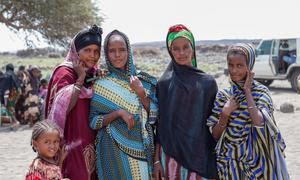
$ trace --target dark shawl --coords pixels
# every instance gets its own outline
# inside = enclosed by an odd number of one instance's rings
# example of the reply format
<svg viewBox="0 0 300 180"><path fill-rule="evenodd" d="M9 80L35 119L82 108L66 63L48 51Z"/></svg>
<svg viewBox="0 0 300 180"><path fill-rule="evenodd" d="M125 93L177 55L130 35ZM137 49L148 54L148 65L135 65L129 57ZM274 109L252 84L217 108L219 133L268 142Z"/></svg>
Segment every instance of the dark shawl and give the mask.
<svg viewBox="0 0 300 180"><path fill-rule="evenodd" d="M217 90L217 86L213 77L196 68L180 65L177 64L174 60L172 60L168 67L158 82L157 90L159 105L159 113L158 132L157 139L163 148L164 152L175 159L179 163L189 170L193 171L206 178L216 178L216 163L214 151L215 142L206 125L206 120L211 113L211 111ZM172 55L169 50L169 53L172 59Z"/></svg>

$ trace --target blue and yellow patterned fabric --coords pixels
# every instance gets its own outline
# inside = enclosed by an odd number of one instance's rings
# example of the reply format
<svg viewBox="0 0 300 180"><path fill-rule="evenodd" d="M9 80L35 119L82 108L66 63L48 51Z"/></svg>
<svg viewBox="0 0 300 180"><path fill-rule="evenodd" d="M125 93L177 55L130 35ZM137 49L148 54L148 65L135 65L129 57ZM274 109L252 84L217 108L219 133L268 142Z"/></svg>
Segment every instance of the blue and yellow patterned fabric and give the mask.
<svg viewBox="0 0 300 180"><path fill-rule="evenodd" d="M155 95L156 79L145 73L136 74L136 72L128 39L124 34L116 30L107 36L104 46L106 55L106 61L109 71L108 75L104 78L97 80L94 85L94 95L91 102L90 115L90 124L91 128L98 130L97 141L96 139L97 159L97 166L99 178L110 179L148 179L152 171L154 149L153 132L151 124L155 123L157 112L157 100ZM107 46L109 37L115 33L121 35L127 43L128 54L128 60L126 70L125 72L115 68L111 65L107 56ZM127 124L120 118L117 119L107 126L103 128L102 124L104 117L108 114L119 109L123 109L134 115L135 124L133 130L128 130ZM138 97L129 85L129 78L131 75L138 76L144 87L150 100L150 112L148 113L144 108Z"/></svg>

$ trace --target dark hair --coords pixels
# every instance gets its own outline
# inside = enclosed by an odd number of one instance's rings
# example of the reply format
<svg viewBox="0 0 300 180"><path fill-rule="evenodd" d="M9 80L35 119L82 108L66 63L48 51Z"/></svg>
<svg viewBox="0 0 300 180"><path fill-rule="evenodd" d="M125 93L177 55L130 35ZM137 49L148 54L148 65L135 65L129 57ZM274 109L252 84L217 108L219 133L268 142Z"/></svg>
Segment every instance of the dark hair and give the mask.
<svg viewBox="0 0 300 180"><path fill-rule="evenodd" d="M21 65L22 66L19 66L18 70L20 71L24 71L25 70L25 66Z"/></svg>
<svg viewBox="0 0 300 180"><path fill-rule="evenodd" d="M13 64L10 63L6 65L6 71L10 71L8 70L14 71L14 67Z"/></svg>
<svg viewBox="0 0 300 180"><path fill-rule="evenodd" d="M44 84L49 82L45 79L41 79L40 84Z"/></svg>
<svg viewBox="0 0 300 180"><path fill-rule="evenodd" d="M34 124L32 131L31 141L31 145L34 152L36 152L36 151L33 146L33 141L38 139L40 136L42 134L47 131L56 130L59 134L59 131L57 127L53 124L47 120L42 120L44 121L40 121Z"/></svg>

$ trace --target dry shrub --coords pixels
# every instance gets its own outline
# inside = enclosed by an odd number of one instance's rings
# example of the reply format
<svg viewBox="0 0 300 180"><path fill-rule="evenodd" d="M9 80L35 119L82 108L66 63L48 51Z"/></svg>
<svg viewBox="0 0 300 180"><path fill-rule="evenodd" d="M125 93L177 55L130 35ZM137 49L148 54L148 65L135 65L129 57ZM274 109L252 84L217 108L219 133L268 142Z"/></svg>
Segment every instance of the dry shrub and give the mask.
<svg viewBox="0 0 300 180"><path fill-rule="evenodd" d="M159 48L151 47L140 47L142 48L138 48L134 49L133 53L135 54L133 55L148 56L157 56L161 54L161 52Z"/></svg>

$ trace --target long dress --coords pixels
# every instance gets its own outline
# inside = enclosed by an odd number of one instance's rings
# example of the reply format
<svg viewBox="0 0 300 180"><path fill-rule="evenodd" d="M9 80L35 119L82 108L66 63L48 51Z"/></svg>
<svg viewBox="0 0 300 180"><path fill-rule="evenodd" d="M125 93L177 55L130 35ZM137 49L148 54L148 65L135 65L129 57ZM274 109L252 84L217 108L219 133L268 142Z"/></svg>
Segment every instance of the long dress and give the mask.
<svg viewBox="0 0 300 180"><path fill-rule="evenodd" d="M59 120L58 116L54 115L50 112L57 113L65 112L69 102L70 101L63 99L71 96L73 91L77 76L72 68L62 65L55 70L49 83L48 90L47 101L46 99L45 115L50 121L54 121L58 126L63 136L63 144L67 145L68 151L68 155L64 161L62 171L64 176L73 180L90 179L96 179L95 168L95 153L94 146L96 132L89 128L89 122L88 118L89 114L90 98L84 98L79 96L75 106L73 108L66 116L65 120Z"/></svg>
<svg viewBox="0 0 300 180"><path fill-rule="evenodd" d="M152 173L154 149L153 129L151 125L156 119L157 110L155 92L156 79L145 73L136 73L131 54L128 40L126 37L128 53L127 70L125 73L113 67L107 58L106 61L109 71L107 77L97 80L94 85L94 95L91 102L90 115L90 127L98 131L96 143L97 158L96 162L99 179L150 179ZM148 98L150 98L150 112L147 113L135 92L130 88L128 76L136 74L141 81L147 93ZM132 130L128 130L127 124L120 117L105 127L102 125L104 117L108 114L119 109L123 109L134 115L135 124ZM104 47L107 51L107 38Z"/></svg>
<svg viewBox="0 0 300 180"><path fill-rule="evenodd" d="M176 25L169 28L166 44L169 54L172 59L168 67L159 80L157 86L158 107L159 111L158 119L157 140L161 146L160 153L160 158L165 177L167 179L203 179L207 178L212 179L216 178L216 161L215 154L213 153L215 142L206 125L206 120L210 115L217 89L217 85L213 77L198 69L197 66L195 43L193 35L184 25ZM193 51L193 55L191 61L191 66L177 64L171 51L171 43L178 38L185 38L191 44Z"/></svg>
<svg viewBox="0 0 300 180"><path fill-rule="evenodd" d="M217 94L213 110L213 114L207 119L207 125L211 128L218 123L222 109L230 97L234 95L239 100L239 108L230 114L228 126L223 133L216 146L218 174L220 179L267 179L289 179L289 177L284 159L284 154L285 144L276 124L273 117L273 104L267 88L263 85L256 81L254 81L251 91L257 108L262 112L265 122L263 126L253 126L247 106L247 100L241 86L231 81L231 87L220 91Z"/></svg>

